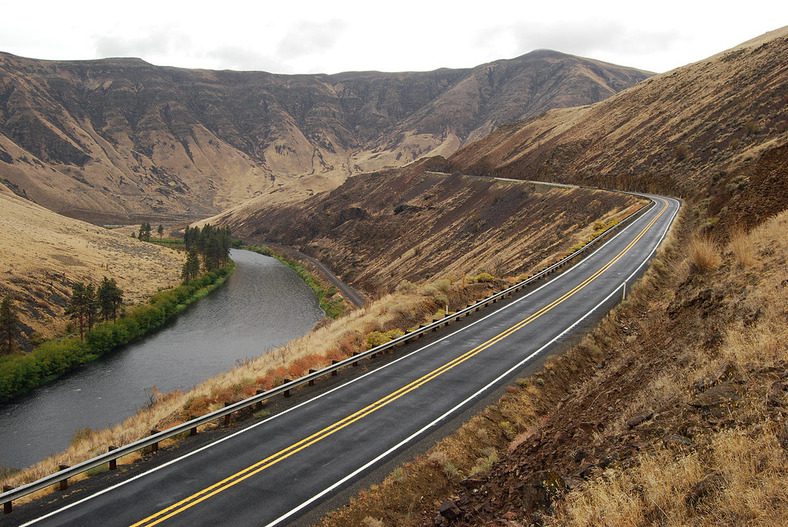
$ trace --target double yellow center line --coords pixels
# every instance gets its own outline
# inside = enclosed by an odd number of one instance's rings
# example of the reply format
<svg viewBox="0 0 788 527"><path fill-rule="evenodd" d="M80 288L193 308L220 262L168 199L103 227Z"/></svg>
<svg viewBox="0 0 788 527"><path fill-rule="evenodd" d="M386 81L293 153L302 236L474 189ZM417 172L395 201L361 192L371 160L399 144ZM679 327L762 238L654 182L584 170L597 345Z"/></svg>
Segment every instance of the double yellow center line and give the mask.
<svg viewBox="0 0 788 527"><path fill-rule="evenodd" d="M587 286L623 257L648 231L664 213L667 208L666 202L660 211L629 244L612 259L585 280L552 302L495 336L434 370L338 421L307 437L245 468L230 476L135 523L131 527L154 526L232 487L345 428L384 407L477 355L529 324L565 301Z"/></svg>

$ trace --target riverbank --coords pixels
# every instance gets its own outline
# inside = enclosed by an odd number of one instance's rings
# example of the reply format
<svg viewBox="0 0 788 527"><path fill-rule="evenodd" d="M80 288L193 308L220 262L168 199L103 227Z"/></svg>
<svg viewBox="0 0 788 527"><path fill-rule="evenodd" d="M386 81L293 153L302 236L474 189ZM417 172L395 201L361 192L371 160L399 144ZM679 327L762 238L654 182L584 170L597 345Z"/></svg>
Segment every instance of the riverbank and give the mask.
<svg viewBox="0 0 788 527"><path fill-rule="evenodd" d="M21 353L0 357L0 402L4 403L26 394L85 364L104 356L153 333L167 324L194 302L203 298L222 285L235 268L232 262L223 268L207 273L187 283L156 293L147 303L131 306L117 321L100 323L85 335L84 341L71 335L46 341L29 353Z"/></svg>
<svg viewBox="0 0 788 527"><path fill-rule="evenodd" d="M274 250L267 246L242 246L243 249L267 256L275 258L295 271L298 275L314 293L318 300L320 306L328 318L333 319L337 319L348 311L348 307L346 301L339 293L337 289L334 285L328 283L316 274L312 272L301 263L290 258L279 252Z"/></svg>

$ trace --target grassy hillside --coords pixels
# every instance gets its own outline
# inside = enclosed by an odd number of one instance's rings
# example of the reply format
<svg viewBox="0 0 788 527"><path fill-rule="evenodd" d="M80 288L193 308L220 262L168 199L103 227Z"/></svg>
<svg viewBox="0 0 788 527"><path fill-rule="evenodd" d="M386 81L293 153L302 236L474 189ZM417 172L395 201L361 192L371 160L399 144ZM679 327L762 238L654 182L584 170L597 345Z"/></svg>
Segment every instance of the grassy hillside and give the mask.
<svg viewBox="0 0 788 527"><path fill-rule="evenodd" d="M712 227L717 222L726 228L740 222L752 227L788 204L788 180L785 176L788 145L788 124L785 113L788 67L784 59L788 51L788 28L783 28L707 59L651 78L600 103L576 108L553 110L540 117L506 127L454 155L450 160L457 170L517 178L538 179L616 188L659 192L693 199Z"/></svg>
<svg viewBox="0 0 788 527"><path fill-rule="evenodd" d="M262 72L208 71L154 66L138 59L112 59L89 61L44 61L0 53L0 182L57 212L99 223L133 223L147 219L204 217L259 195L269 201L293 201L337 186L349 175L407 163L428 154L450 155L466 141L485 134L500 124L536 115L550 108L596 102L649 76L646 72L554 52L540 51L471 68L399 73L359 72L330 75L279 75Z"/></svg>
<svg viewBox="0 0 788 527"><path fill-rule="evenodd" d="M0 184L0 267L3 271L0 281L0 294L11 293L20 312L24 335L22 344L27 348L34 337L50 337L62 331L66 324L64 311L73 284L78 281L100 281L103 276L115 279L123 291L127 304L139 303L161 289L179 283L183 256L175 251L131 238L128 234L123 234L56 214L14 194Z"/></svg>

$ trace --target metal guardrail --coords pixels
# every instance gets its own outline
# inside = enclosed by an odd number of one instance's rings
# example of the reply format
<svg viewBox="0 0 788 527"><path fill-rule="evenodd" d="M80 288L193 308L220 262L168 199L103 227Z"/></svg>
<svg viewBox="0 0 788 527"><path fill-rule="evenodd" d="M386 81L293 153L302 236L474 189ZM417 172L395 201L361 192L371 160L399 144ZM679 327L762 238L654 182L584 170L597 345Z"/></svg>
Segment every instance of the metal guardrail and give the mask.
<svg viewBox="0 0 788 527"><path fill-rule="evenodd" d="M11 512L13 501L59 483L62 490L67 487L67 479L108 463L110 469L115 469L119 458L149 447L156 450L160 441L182 434L195 435L198 427L222 418L227 422L233 413L259 404L278 395L289 396L292 389L308 384L313 385L315 380L327 375L336 375L338 370L350 366L357 366L361 359L374 357L381 353L419 338L430 332L510 296L536 281L554 273L585 253L613 232L631 223L656 204L649 198L652 203L643 207L566 257L521 281L453 313L383 344L339 361L294 380L288 381L279 386L232 404L163 431L153 430L150 436L117 448L110 447L108 452L70 467L61 466L61 470L38 480L15 488L4 487L0 499L6 513Z"/></svg>

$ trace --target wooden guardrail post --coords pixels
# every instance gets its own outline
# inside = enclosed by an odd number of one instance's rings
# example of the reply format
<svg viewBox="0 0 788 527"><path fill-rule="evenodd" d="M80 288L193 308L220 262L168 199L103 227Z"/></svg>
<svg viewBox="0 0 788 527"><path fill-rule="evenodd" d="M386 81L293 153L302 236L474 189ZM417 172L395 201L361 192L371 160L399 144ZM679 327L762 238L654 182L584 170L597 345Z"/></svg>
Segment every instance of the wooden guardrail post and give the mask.
<svg viewBox="0 0 788 527"><path fill-rule="evenodd" d="M255 405L255 411L262 409L263 405L263 401L258 401ZM263 391L265 390L258 389L257 388L255 395L259 395L265 392Z"/></svg>
<svg viewBox="0 0 788 527"><path fill-rule="evenodd" d="M230 412L223 417L223 426L225 427L229 426L231 417L231 416ZM232 403L226 402L225 401L224 406L226 409Z"/></svg>
<svg viewBox="0 0 788 527"><path fill-rule="evenodd" d="M159 448L159 444L160 443L156 442L151 445L151 451L153 452L157 452ZM150 434L151 436L159 433L160 431L155 428L150 430Z"/></svg>
<svg viewBox="0 0 788 527"><path fill-rule="evenodd" d="M9 514L13 511L13 506L12 501L8 501L4 503L3 504L3 510L4 514ZM2 489L3 493L11 491L15 487L13 487L9 485L3 485Z"/></svg>
<svg viewBox="0 0 788 527"><path fill-rule="evenodd" d="M314 379L310 379L308 382L309 387L310 386L314 386L315 382L315 380ZM310 368L308 371L309 374L312 374L316 372L317 370Z"/></svg>
<svg viewBox="0 0 788 527"><path fill-rule="evenodd" d="M286 397L290 397L290 390L288 389L283 392L283 396ZM292 379L286 378L284 379L283 380L283 385L288 383L292 381L290 380Z"/></svg>
<svg viewBox="0 0 788 527"><path fill-rule="evenodd" d="M68 487L68 480L67 478L62 480L59 483L59 490L63 491L67 489ZM58 466L58 470L60 471L65 470L69 468L69 465L63 464L59 464Z"/></svg>
<svg viewBox="0 0 788 527"><path fill-rule="evenodd" d="M189 437L196 436L198 433L197 426L194 426L189 429ZM189 414L188 419L188 421L191 421L199 417L192 414Z"/></svg>
<svg viewBox="0 0 788 527"><path fill-rule="evenodd" d="M359 361L357 360L352 363L353 368L354 367L358 367L359 363ZM352 354L354 357L358 355L358 352L353 352Z"/></svg>
<svg viewBox="0 0 788 527"><path fill-rule="evenodd" d="M337 376L338 374L338 370L333 370L331 374L333 376ZM334 359L333 358L331 362L333 366L334 365L338 363L338 361Z"/></svg>
<svg viewBox="0 0 788 527"><path fill-rule="evenodd" d="M108 466L109 470L116 470L117 468L117 458L114 458L109 461ZM112 452L112 451L117 449L117 447L111 444L108 448L108 452Z"/></svg>

